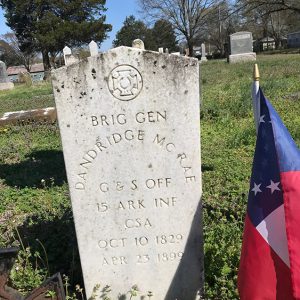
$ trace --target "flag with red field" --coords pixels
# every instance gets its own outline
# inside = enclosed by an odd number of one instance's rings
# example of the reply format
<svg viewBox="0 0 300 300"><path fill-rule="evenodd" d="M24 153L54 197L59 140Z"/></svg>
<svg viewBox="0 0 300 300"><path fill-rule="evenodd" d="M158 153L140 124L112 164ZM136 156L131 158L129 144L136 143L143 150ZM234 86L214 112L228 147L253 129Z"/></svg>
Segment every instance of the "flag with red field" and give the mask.
<svg viewBox="0 0 300 300"><path fill-rule="evenodd" d="M300 151L278 115L270 103L264 96L261 90L259 90L260 104L260 118L250 186L241 257L238 278L238 288L241 300L281 300L300 299Z"/></svg>

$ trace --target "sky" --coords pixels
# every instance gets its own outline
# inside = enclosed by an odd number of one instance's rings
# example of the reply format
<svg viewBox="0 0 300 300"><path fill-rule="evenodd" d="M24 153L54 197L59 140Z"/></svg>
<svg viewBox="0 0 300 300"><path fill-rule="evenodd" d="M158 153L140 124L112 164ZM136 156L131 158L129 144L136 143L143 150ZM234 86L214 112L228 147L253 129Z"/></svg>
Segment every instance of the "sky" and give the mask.
<svg viewBox="0 0 300 300"><path fill-rule="evenodd" d="M113 25L112 31L108 34L109 38L102 43L100 50L105 51L112 47L112 42L114 39L117 31L121 28L126 16L133 15L138 16L138 9L137 0L106 0L106 6L107 10L105 14L106 14L106 23ZM10 28L5 25L5 19L3 15L3 11L4 10L0 9L0 35L10 31Z"/></svg>

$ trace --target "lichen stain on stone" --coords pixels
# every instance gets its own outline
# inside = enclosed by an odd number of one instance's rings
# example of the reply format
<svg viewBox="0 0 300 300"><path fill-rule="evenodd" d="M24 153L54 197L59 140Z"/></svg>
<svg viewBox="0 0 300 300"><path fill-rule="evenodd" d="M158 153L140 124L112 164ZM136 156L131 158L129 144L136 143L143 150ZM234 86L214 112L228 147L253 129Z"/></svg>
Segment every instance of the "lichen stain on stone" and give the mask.
<svg viewBox="0 0 300 300"><path fill-rule="evenodd" d="M145 60L146 59L151 60L155 60L157 57L157 53L156 53L152 51L146 51L146 50L142 52L142 54Z"/></svg>
<svg viewBox="0 0 300 300"><path fill-rule="evenodd" d="M97 73L94 67L91 71L93 79L96 79L96 73Z"/></svg>
<svg viewBox="0 0 300 300"><path fill-rule="evenodd" d="M184 93L185 95L188 94L188 90L185 90Z"/></svg>
<svg viewBox="0 0 300 300"><path fill-rule="evenodd" d="M98 60L103 60L104 58L104 57L103 53L101 53L99 54L98 55L96 58L98 62Z"/></svg>
<svg viewBox="0 0 300 300"><path fill-rule="evenodd" d="M73 79L73 81L74 83L79 84L80 84L80 79L79 82L75 76Z"/></svg>
<svg viewBox="0 0 300 300"><path fill-rule="evenodd" d="M82 57L79 63L83 65L83 64L88 62L88 57L84 57L83 59Z"/></svg>

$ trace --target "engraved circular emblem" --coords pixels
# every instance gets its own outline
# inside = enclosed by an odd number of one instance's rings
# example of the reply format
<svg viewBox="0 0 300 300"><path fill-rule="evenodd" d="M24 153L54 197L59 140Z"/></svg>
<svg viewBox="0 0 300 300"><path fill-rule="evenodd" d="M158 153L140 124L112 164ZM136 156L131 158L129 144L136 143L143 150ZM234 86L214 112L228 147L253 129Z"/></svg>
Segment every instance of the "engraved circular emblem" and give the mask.
<svg viewBox="0 0 300 300"><path fill-rule="evenodd" d="M114 97L122 101L128 101L133 99L138 96L143 86L143 82L142 77L138 70L133 67L129 65L120 65L115 68L110 72L108 80L108 86L109 90Z"/></svg>

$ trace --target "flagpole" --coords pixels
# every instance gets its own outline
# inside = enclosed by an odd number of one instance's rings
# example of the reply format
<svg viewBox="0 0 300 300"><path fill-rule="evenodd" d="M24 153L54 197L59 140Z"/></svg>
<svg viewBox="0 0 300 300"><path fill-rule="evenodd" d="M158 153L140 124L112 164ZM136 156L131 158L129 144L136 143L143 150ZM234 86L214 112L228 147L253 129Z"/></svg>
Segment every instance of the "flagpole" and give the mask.
<svg viewBox="0 0 300 300"><path fill-rule="evenodd" d="M254 117L256 128L256 132L258 132L259 123L260 117L260 103L259 86L259 82L260 76L258 66L259 65L255 64L253 70L253 75L252 94L252 99L253 107Z"/></svg>

